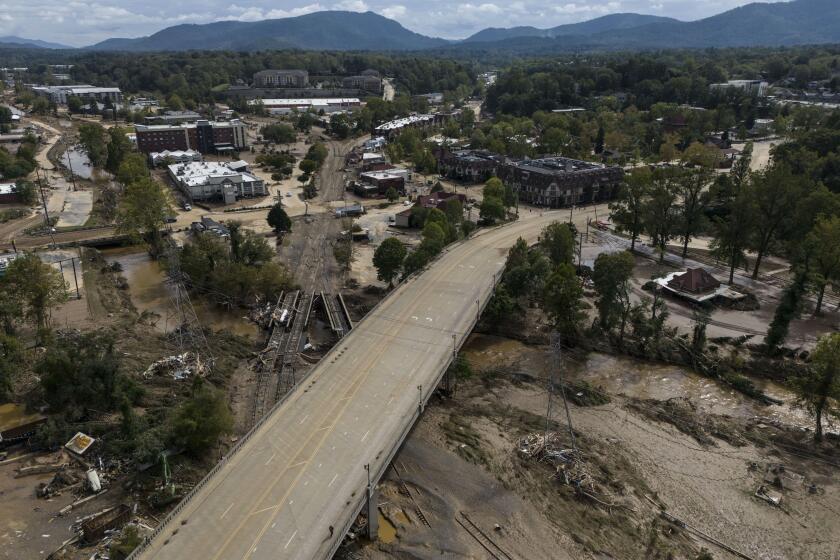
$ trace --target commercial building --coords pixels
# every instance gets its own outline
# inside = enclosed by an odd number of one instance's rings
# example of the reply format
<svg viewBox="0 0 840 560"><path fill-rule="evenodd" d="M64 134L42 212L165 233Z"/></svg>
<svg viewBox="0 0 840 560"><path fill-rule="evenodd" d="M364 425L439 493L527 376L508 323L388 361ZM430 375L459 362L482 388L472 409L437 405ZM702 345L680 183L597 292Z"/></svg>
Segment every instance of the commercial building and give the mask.
<svg viewBox="0 0 840 560"><path fill-rule="evenodd" d="M0 204L10 204L19 203L20 199L19 195L17 191L17 187L15 183L0 183Z"/></svg>
<svg viewBox="0 0 840 560"><path fill-rule="evenodd" d="M166 150L162 152L154 152L149 154L149 160L154 167L165 164L169 165L175 163L198 162L202 161L202 155L198 152L194 150L180 150L170 151Z"/></svg>
<svg viewBox="0 0 840 560"><path fill-rule="evenodd" d="M270 88L285 87L300 88L307 87L309 83L309 78L307 70L266 70L255 73L253 76L254 87Z"/></svg>
<svg viewBox="0 0 840 560"><path fill-rule="evenodd" d="M439 148L435 153L438 163L439 174L455 179L470 182L482 182L497 174L497 169L504 161L504 157L485 150L450 150L446 148Z"/></svg>
<svg viewBox="0 0 840 560"><path fill-rule="evenodd" d="M399 192L404 191L405 185L405 178L402 174L394 173L387 171L375 171L360 174L360 180L364 183L376 187L378 195L386 193L388 189L393 188Z"/></svg>
<svg viewBox="0 0 840 560"><path fill-rule="evenodd" d="M765 97L767 94L769 85L766 81L758 80L732 80L722 83L710 84L709 88L713 90L732 89L739 89L751 95L755 95L761 97Z"/></svg>
<svg viewBox="0 0 840 560"><path fill-rule="evenodd" d="M201 119L202 117L198 112L186 110L188 111L168 111L155 115L144 117L144 124L169 124L192 123Z"/></svg>
<svg viewBox="0 0 840 560"><path fill-rule="evenodd" d="M342 97L338 98L278 98L249 100L248 105L254 105L261 103L268 112L272 114L286 114L294 111L303 112L310 111L330 113L349 110L363 106L363 102L359 98L353 97Z"/></svg>
<svg viewBox="0 0 840 560"><path fill-rule="evenodd" d="M374 135L384 137L390 139L398 135L403 131L409 128L414 128L425 129L440 125L449 120L454 115L451 113L438 113L434 114L414 114L381 124L374 129Z"/></svg>
<svg viewBox="0 0 840 560"><path fill-rule="evenodd" d="M346 89L356 89L374 93L381 93L382 89L382 81L381 77L377 71L371 69L363 71L360 75L349 76L342 79L342 87Z"/></svg>
<svg viewBox="0 0 840 560"><path fill-rule="evenodd" d="M245 171L234 169L225 163L217 162L188 162L168 165L169 175L178 187L192 200L199 200L220 199L226 204L234 203L237 199L267 195L267 190L263 180Z"/></svg>
<svg viewBox="0 0 840 560"><path fill-rule="evenodd" d="M561 157L547 157L539 159L515 161L507 161L498 167L497 174L504 183L510 186L517 192L520 201L552 208L603 201L613 198L623 180L624 171L619 167L612 167Z"/></svg>
<svg viewBox="0 0 840 560"><path fill-rule="evenodd" d="M654 279L654 283L661 289L673 295L699 305L721 301L735 302L746 298L744 294L724 285L707 271L701 268L690 268L685 271L673 272L659 278Z"/></svg>
<svg viewBox="0 0 840 560"><path fill-rule="evenodd" d="M97 87L86 84L81 85L33 86L29 88L37 95L46 97L55 103L65 105L70 97L76 97L80 99L84 102L104 102L109 99L112 104L121 103L123 98L120 88L114 87Z"/></svg>
<svg viewBox="0 0 840 560"><path fill-rule="evenodd" d="M195 123L148 125L135 125L138 149L142 152L148 154L155 152L195 150L203 154L239 151L247 147L246 127L239 118L228 121L214 121L200 120Z"/></svg>

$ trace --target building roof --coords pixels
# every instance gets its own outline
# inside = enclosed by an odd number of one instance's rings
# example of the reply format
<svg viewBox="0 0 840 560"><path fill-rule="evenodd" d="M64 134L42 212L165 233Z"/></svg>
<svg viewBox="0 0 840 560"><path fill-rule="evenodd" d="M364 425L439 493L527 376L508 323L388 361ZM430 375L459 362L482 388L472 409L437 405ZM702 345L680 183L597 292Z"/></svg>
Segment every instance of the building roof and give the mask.
<svg viewBox="0 0 840 560"><path fill-rule="evenodd" d="M226 163L216 162L188 162L184 163L179 163L168 166L170 173L186 186L192 187L204 185L210 183L217 183L222 182L225 178L229 178L233 181L240 182L257 182L261 180L250 173L232 170Z"/></svg>
<svg viewBox="0 0 840 560"><path fill-rule="evenodd" d="M135 124L135 131L153 131L158 130L162 131L169 130L188 129L195 128L201 123L176 123L172 124L153 124L147 125ZM243 123L238 119L234 119L229 121L205 121L211 126L216 128L221 127L226 127L241 126Z"/></svg>
<svg viewBox="0 0 840 560"><path fill-rule="evenodd" d="M268 107L277 105L282 106L321 106L336 105L357 104L362 102L359 98L350 97L348 98L279 98L259 99L249 100L247 104L254 105L261 101L264 106Z"/></svg>
<svg viewBox="0 0 840 560"><path fill-rule="evenodd" d="M258 76L276 74L296 75L303 76L308 76L308 71L299 69L293 69L287 70L279 69L267 69L255 73L255 76Z"/></svg>
<svg viewBox="0 0 840 560"><path fill-rule="evenodd" d="M676 275L668 282L668 286L676 290L694 293L700 293L716 289L720 286L720 282L704 269L700 268L693 268L680 275Z"/></svg>
<svg viewBox="0 0 840 560"><path fill-rule="evenodd" d="M599 169L603 169L603 165L562 157L547 157L538 159L528 159L512 163L512 165L526 171L543 174L564 174L578 172L584 172Z"/></svg>
<svg viewBox="0 0 840 560"><path fill-rule="evenodd" d="M429 114L417 114L387 122L376 127L376 131L383 131L396 130L415 123L426 122L434 120L435 115Z"/></svg>

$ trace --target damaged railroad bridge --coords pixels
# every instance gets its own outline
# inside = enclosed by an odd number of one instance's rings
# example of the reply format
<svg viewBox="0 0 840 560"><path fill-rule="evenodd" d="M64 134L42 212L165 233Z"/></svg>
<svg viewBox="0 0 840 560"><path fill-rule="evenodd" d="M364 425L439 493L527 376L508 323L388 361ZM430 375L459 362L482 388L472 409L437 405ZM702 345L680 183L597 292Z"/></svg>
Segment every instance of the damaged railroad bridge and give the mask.
<svg viewBox="0 0 840 560"><path fill-rule="evenodd" d="M280 399L130 556L131 560L220 559L330 559L361 511L372 502L376 485L412 428L491 297L508 250L519 237L534 243L542 229L560 216L557 212L544 212L498 228L483 230L466 241L451 245L426 271L404 282L360 321ZM284 295L280 311L306 310L319 295ZM298 318L286 316L293 323L276 338L279 361L294 340ZM375 520L375 505L368 508Z"/></svg>

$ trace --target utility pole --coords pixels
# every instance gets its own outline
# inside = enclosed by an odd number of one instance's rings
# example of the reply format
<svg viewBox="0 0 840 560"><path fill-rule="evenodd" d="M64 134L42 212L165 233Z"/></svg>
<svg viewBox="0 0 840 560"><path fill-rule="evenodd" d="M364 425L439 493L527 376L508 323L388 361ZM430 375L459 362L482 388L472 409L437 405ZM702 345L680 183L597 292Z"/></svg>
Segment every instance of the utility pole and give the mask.
<svg viewBox="0 0 840 560"><path fill-rule="evenodd" d="M49 216L48 208L46 200L44 193L43 186L38 168L36 166L36 175L39 187L39 191L41 195L42 203L44 209L46 226L52 241L53 249L56 249L56 244L53 232L53 228Z"/></svg>
<svg viewBox="0 0 840 560"><path fill-rule="evenodd" d="M554 366L549 377L548 399L549 399L547 420L546 421L546 436L550 426L551 400L553 389L553 372L556 370L559 380L560 390L566 416L571 443L574 450L577 450L576 442L569 408L565 392L565 382L562 374L561 355L562 347L559 334L555 332L552 336L553 340L552 342L554 357Z"/></svg>

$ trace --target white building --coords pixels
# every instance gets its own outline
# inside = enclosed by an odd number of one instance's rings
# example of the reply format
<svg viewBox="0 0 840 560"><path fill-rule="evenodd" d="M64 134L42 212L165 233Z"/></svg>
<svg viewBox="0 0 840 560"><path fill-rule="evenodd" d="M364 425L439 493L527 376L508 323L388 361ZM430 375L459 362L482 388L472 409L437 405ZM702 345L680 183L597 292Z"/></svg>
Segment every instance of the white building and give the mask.
<svg viewBox="0 0 840 560"><path fill-rule="evenodd" d="M161 152L154 152L149 154L150 161L153 166L157 166L166 163L174 164L175 163L198 162L202 162L202 156L200 152L193 150L175 150L173 151L165 150Z"/></svg>
<svg viewBox="0 0 840 560"><path fill-rule="evenodd" d="M344 111L363 106L362 101L358 98L273 98L271 99L256 99L248 101L249 105L256 105L261 103L270 114L287 114L295 111L300 112L305 112L309 111L329 113Z"/></svg>
<svg viewBox="0 0 840 560"><path fill-rule="evenodd" d="M66 104L69 97L77 97L86 102L95 101L101 102L108 99L113 103L117 103L121 102L123 98L121 90L116 87L97 87L87 84L44 86L35 85L31 86L31 90L36 94L48 98L56 104Z"/></svg>
<svg viewBox="0 0 840 560"><path fill-rule="evenodd" d="M727 89L731 88L740 89L751 95L755 95L761 97L766 97L769 85L766 81L758 80L729 80L728 82L712 84L708 87L713 90L720 89Z"/></svg>
<svg viewBox="0 0 840 560"><path fill-rule="evenodd" d="M223 200L225 204L230 204L240 198L244 198L267 195L267 190L263 180L247 172L234 170L228 164L219 162L188 162L168 165L169 174L172 179L191 200L206 200L216 198Z"/></svg>

